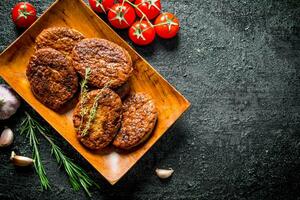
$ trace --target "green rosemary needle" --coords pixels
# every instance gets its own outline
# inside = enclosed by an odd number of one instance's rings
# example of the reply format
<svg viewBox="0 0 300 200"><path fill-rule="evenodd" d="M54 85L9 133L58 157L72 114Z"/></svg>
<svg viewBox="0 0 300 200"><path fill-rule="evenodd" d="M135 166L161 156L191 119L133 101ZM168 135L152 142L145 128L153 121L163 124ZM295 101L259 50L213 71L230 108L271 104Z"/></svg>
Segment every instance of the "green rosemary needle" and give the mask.
<svg viewBox="0 0 300 200"><path fill-rule="evenodd" d="M60 148L53 141L47 134L48 130L45 128L38 122L34 119L26 112L26 117L24 121L21 125L21 133L25 133L25 132L29 135L30 139L33 138L37 141L36 138L35 131L42 135L49 143L51 146L51 151L60 167L63 166L69 178L69 182L74 190L79 190L81 186L90 197L91 195L89 191L89 187L94 186L99 187L87 174L82 168L77 165L68 157L64 154ZM41 171L37 171L40 178L42 184L46 190L49 188L49 183L43 166L41 162L37 168L37 169L41 168ZM34 150L39 157L38 149ZM35 147L38 143L34 141ZM48 185L46 187L43 185Z"/></svg>

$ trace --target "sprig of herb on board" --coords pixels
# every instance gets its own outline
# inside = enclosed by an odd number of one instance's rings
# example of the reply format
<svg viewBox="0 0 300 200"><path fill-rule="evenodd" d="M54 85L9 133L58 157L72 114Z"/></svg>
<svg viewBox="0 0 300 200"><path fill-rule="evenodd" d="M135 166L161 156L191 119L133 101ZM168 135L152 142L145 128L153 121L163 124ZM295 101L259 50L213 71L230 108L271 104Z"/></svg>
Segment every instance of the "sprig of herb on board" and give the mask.
<svg viewBox="0 0 300 200"><path fill-rule="evenodd" d="M81 136L86 136L88 134L88 130L90 129L91 124L95 118L96 116L97 111L99 104L99 100L103 91L103 89L105 89L109 87L111 83L111 81L109 82L102 88L100 90L97 94L94 101L92 106L89 111L89 113L88 120L84 129L81 133ZM82 117L81 120L83 120L83 116L80 117Z"/></svg>
<svg viewBox="0 0 300 200"><path fill-rule="evenodd" d="M92 186L100 187L87 175L87 174L82 168L77 165L69 158L64 154L60 148L53 141L47 134L48 130L44 128L41 124L34 119L26 112L26 117L21 126L21 134L24 133L30 138L30 140L34 146L34 151L38 156L39 161L40 160L38 148L37 149L38 144L36 136L37 132L43 136L47 140L51 146L51 151L60 167L63 166L69 178L70 183L74 190L79 190L81 186L90 197L91 195L88 189ZM44 168L41 162L38 163L36 169L41 181L42 187L46 189L50 188L49 182L46 175ZM37 170L39 168L44 169L41 171ZM35 159L37 158L35 155L34 157ZM37 161L35 160L35 166Z"/></svg>
<svg viewBox="0 0 300 200"><path fill-rule="evenodd" d="M96 96L92 106L89 112L89 115L88 120L84 129L81 134L81 136L86 136L88 133L89 127L90 129L91 122L95 119L98 107L99 100L102 92L101 91L103 90L100 90L100 91Z"/></svg>
<svg viewBox="0 0 300 200"><path fill-rule="evenodd" d="M81 118L80 125L78 129L80 132L82 125L84 116L86 115L88 111L87 107L84 106L85 102L86 102L88 86L87 88L87 82L89 78L91 71L90 67L86 67L85 70L85 74L84 78L81 83L80 86L81 86L80 93L80 114Z"/></svg>

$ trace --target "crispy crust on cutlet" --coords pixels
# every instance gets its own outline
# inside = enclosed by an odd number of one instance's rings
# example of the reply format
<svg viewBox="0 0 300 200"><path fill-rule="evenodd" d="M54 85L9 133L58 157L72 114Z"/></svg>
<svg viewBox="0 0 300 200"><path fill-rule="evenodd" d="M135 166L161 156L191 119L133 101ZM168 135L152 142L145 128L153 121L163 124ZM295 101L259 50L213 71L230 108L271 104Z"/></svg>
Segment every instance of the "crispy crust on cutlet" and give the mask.
<svg viewBox="0 0 300 200"><path fill-rule="evenodd" d="M39 101L48 107L54 110L58 110L69 100L73 97L77 90L78 84L78 80L77 75L75 71L69 58L64 55L58 51L50 48L44 48L36 51L30 59L29 64L27 68L26 74L30 84L33 93Z"/></svg>
<svg viewBox="0 0 300 200"><path fill-rule="evenodd" d="M80 41L85 38L83 34L78 31L77 30L65 27L55 27L51 28L45 29L37 36L36 41L36 49L47 48L52 48L57 50L61 52L66 55L70 55L75 45Z"/></svg>
<svg viewBox="0 0 300 200"><path fill-rule="evenodd" d="M121 128L114 140L113 145L119 148L124 149L130 149L140 144L146 140L151 134L156 123L158 114L153 100L149 95L142 93L133 94L126 99L123 104L123 113L122 122Z"/></svg>
<svg viewBox="0 0 300 200"><path fill-rule="evenodd" d="M87 95L86 101L82 105L82 100L78 103L74 111L73 116L73 123L76 131L77 137L82 144L90 149L95 150L103 149L105 147L112 141L120 127L121 123L122 107L122 103L120 97L114 92L107 88L90 91ZM85 129L87 124L88 124L89 114L87 114L82 118L80 113L82 108L89 111L93 105L96 97L100 92L100 97L98 101L98 107L96 112L96 116L92 122L85 136L80 136Z"/></svg>
<svg viewBox="0 0 300 200"><path fill-rule="evenodd" d="M88 66L91 70L91 72L88 81L89 84L95 87L100 88L107 86L111 88L116 88L124 84L132 74L132 62L131 58L129 54L125 49L114 43L104 39L94 38L89 38L81 41L75 46L72 52L72 58L74 63L74 67L79 74L84 78L85 70Z"/></svg>

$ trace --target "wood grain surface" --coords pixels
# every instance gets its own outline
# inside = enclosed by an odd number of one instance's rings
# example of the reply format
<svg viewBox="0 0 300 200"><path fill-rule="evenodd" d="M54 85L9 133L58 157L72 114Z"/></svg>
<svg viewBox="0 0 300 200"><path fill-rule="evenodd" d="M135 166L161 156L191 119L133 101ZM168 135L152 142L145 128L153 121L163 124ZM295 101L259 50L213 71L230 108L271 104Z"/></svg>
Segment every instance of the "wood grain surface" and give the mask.
<svg viewBox="0 0 300 200"><path fill-rule="evenodd" d="M0 55L0 76L25 100L50 124L96 169L113 185L138 161L180 116L191 104L173 87L148 63L123 40L81 0L57 0L40 18ZM65 26L74 28L81 32L87 37L95 37L104 38L116 43L128 50L133 60L134 73L129 81L132 93L142 91L151 95L155 102L159 113L157 124L153 133L149 140L138 148L130 152L121 152L110 147L101 152L92 152L83 147L77 140L73 126L72 120L72 111L77 100L76 97L63 112L58 113L49 109L39 102L33 95L30 89L30 86L25 74L29 59L34 52L34 41L37 35L44 29L56 26Z"/></svg>

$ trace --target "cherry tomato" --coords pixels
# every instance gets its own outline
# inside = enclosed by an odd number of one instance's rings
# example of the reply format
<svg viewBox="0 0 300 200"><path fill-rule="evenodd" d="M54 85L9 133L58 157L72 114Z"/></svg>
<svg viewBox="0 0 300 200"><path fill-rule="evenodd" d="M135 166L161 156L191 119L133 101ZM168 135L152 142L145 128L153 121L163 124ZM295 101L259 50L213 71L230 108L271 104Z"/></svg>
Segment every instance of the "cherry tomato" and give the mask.
<svg viewBox="0 0 300 200"><path fill-rule="evenodd" d="M134 2L136 0L129 0L130 2ZM122 1L124 0L119 0L120 3L124 2Z"/></svg>
<svg viewBox="0 0 300 200"><path fill-rule="evenodd" d="M158 35L163 38L168 39L174 37L178 32L180 27L179 26L179 21L177 17L170 13L162 13L156 18L155 23L155 30Z"/></svg>
<svg viewBox="0 0 300 200"><path fill-rule="evenodd" d="M100 13L105 13L113 6L114 2L114 0L89 0L89 3L91 7L95 12Z"/></svg>
<svg viewBox="0 0 300 200"><path fill-rule="evenodd" d="M112 8L109 10L108 15L108 19L112 26L119 29L124 29L130 27L134 22L136 17L135 12L132 6L131 7L128 3L124 3L122 6L122 3L116 3L118 4L114 4Z"/></svg>
<svg viewBox="0 0 300 200"><path fill-rule="evenodd" d="M138 7L139 9L135 9L138 16L141 17L142 17L142 13L138 10L140 9L148 18L150 20L151 20L158 16L160 12L161 8L161 4L160 0L136 0L135 3Z"/></svg>
<svg viewBox="0 0 300 200"><path fill-rule="evenodd" d="M17 3L12 10L11 15L12 13L12 19L16 26L20 28L28 28L37 18L36 13L37 15L35 7L31 4L26 2L19 2L21 3Z"/></svg>
<svg viewBox="0 0 300 200"><path fill-rule="evenodd" d="M155 31L153 27L145 20L136 22L130 27L129 32L129 37L135 44L140 45L147 45L154 41L155 35Z"/></svg>

